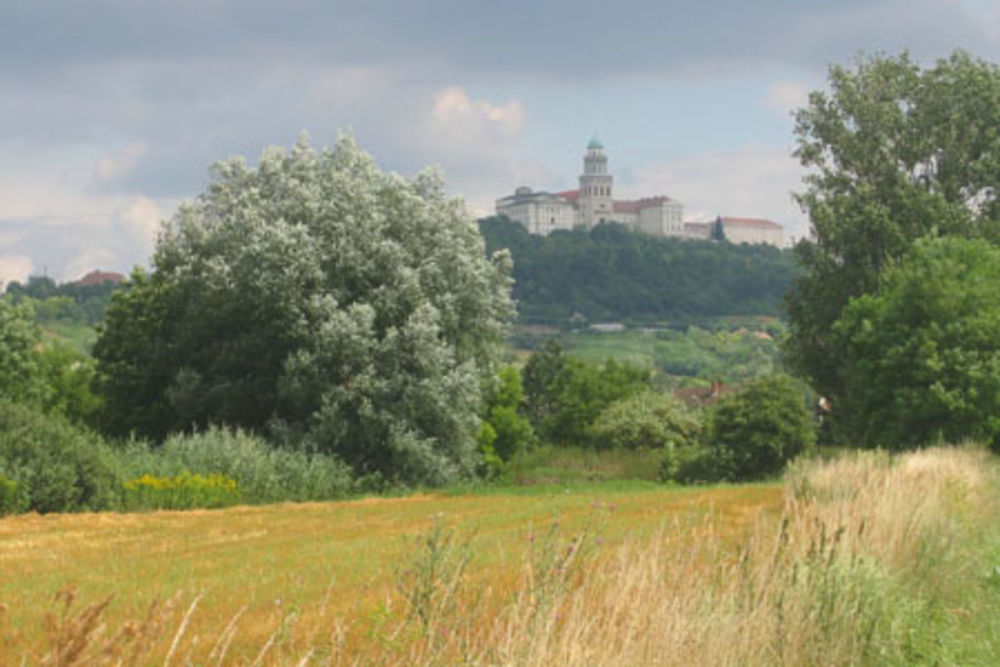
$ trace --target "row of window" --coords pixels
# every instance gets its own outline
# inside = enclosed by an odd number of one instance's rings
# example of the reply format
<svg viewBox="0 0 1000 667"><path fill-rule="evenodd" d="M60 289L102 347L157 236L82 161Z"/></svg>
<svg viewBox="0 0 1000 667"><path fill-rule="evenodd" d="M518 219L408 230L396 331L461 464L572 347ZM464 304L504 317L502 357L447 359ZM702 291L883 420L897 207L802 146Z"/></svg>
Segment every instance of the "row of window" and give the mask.
<svg viewBox="0 0 1000 667"><path fill-rule="evenodd" d="M581 194L585 196L611 196L611 186L587 186L582 189Z"/></svg>

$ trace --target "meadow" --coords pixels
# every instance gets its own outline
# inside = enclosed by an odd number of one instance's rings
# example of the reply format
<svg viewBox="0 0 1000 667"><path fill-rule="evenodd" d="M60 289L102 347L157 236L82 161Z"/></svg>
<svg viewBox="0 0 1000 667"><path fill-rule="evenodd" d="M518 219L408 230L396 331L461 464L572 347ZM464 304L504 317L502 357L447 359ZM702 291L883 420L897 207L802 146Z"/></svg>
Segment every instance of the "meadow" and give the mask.
<svg viewBox="0 0 1000 667"><path fill-rule="evenodd" d="M891 458L875 453L793 465L783 483L674 489L638 483L597 483L472 494L421 494L408 497L137 514L23 515L0 521L0 647L7 663L60 664L397 664L996 664L1000 649L990 627L1000 609L1000 519L995 461L980 449L939 449Z"/></svg>

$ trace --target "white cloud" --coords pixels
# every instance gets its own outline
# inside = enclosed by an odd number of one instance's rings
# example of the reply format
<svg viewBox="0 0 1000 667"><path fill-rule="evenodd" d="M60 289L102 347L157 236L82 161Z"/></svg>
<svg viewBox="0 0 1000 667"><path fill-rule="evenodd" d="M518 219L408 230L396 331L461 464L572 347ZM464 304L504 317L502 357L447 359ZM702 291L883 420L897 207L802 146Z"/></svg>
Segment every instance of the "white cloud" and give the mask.
<svg viewBox="0 0 1000 667"><path fill-rule="evenodd" d="M32 270L32 263L31 258L25 255L0 255L0 288L5 287L7 283L14 281L25 282Z"/></svg>
<svg viewBox="0 0 1000 667"><path fill-rule="evenodd" d="M146 154L146 143L139 141L130 144L123 149L113 154L105 156L99 159L96 165L96 177L102 182L113 182L132 172L138 162Z"/></svg>
<svg viewBox="0 0 1000 667"><path fill-rule="evenodd" d="M515 99L499 106L480 100L472 100L461 87L451 86L440 91L435 95L432 115L436 129L440 134L452 136L458 140L496 134L509 137L517 135L523 127L524 113L522 104Z"/></svg>
<svg viewBox="0 0 1000 667"><path fill-rule="evenodd" d="M804 107L808 101L810 88L805 85L794 82L775 82L768 87L766 94L766 103L769 108L783 116L787 116L795 110Z"/></svg>
<svg viewBox="0 0 1000 667"><path fill-rule="evenodd" d="M685 220L708 220L720 214L724 215L768 218L784 226L786 240L800 238L808 233L808 219L791 199L791 192L801 190L802 168L786 148L757 145L746 145L734 151L701 154L660 164L647 165L633 170L634 183L619 195L640 196L663 194L678 198L685 206Z"/></svg>
<svg viewBox="0 0 1000 667"><path fill-rule="evenodd" d="M138 196L133 199L118 216L125 225L135 230L141 238L146 240L152 245L156 240L164 216L161 208L156 202L146 196Z"/></svg>

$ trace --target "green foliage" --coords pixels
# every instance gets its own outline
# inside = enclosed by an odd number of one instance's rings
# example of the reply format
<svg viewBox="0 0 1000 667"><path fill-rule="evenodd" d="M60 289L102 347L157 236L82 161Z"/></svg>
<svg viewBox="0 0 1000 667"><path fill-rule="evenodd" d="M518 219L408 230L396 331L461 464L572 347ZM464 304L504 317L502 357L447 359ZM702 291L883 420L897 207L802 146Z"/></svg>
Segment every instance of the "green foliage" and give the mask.
<svg viewBox="0 0 1000 667"><path fill-rule="evenodd" d="M192 474L204 476L221 475L238 483L240 502L257 503L288 501L316 501L342 498L353 490L350 471L340 460L328 455L273 448L260 438L239 430L235 431L214 426L203 432L173 435L160 446L152 448L142 442L130 442L116 454L123 479L135 479L147 475L160 478L175 478L180 475Z"/></svg>
<svg viewBox="0 0 1000 667"><path fill-rule="evenodd" d="M123 507L129 510L215 508L232 506L239 502L241 493L236 481L220 474L213 474L206 476L185 471L173 477L157 477L147 474L127 482L123 486L124 490Z"/></svg>
<svg viewBox="0 0 1000 667"><path fill-rule="evenodd" d="M725 462L715 452L702 444L695 444L690 446L665 450L658 469L660 482L676 482L685 485L716 482L726 478Z"/></svg>
<svg viewBox="0 0 1000 667"><path fill-rule="evenodd" d="M103 320L112 292L118 287L111 281L96 285L80 285L72 283L56 284L54 280L46 276L30 276L26 284L13 281L6 286L5 295L16 303L29 303L33 306L35 321L45 327L66 327L75 326L91 328Z"/></svg>
<svg viewBox="0 0 1000 667"><path fill-rule="evenodd" d="M12 514L22 510L22 503L20 493L20 489L18 483L0 474L0 516L8 514Z"/></svg>
<svg viewBox="0 0 1000 667"><path fill-rule="evenodd" d="M33 322L33 311L28 304L15 305L8 298L1 298L0 303L0 397L17 401L36 400L40 398L42 387L39 381L39 364L35 349L39 341L39 330Z"/></svg>
<svg viewBox="0 0 1000 667"><path fill-rule="evenodd" d="M804 399L804 388L788 376L776 375L749 383L736 394L724 397L713 408L709 421L707 443L711 450L718 475L730 481L745 481L759 479L779 473L789 461L815 443L815 426ZM690 465L700 467L705 463L693 455Z"/></svg>
<svg viewBox="0 0 1000 667"><path fill-rule="evenodd" d="M75 426L59 415L47 415L33 407L0 401L0 469L5 477L17 484L17 509L43 513L110 509L117 503L119 484L111 460L111 454L98 436Z"/></svg>
<svg viewBox="0 0 1000 667"><path fill-rule="evenodd" d="M856 445L895 449L974 438L1000 448L1000 309L1000 250L984 241L950 238L919 240L903 260L882 272L878 292L852 300L834 327L835 345L844 352L841 362L845 395L836 407L842 435Z"/></svg>
<svg viewBox="0 0 1000 667"><path fill-rule="evenodd" d="M474 554L471 534L459 540L454 531L446 528L442 515L436 515L429 530L425 534L413 536L407 539L406 564L396 569L395 576L396 589L406 605L407 622L417 622L423 634L429 633L440 620L454 614L458 601L458 593L464 581L466 570Z"/></svg>
<svg viewBox="0 0 1000 667"><path fill-rule="evenodd" d="M689 446L697 441L701 426L698 416L672 396L652 391L646 391L613 403L600 415L593 427L594 441L599 448L647 449L672 449Z"/></svg>
<svg viewBox="0 0 1000 667"><path fill-rule="evenodd" d="M650 371L630 364L608 359L602 364L593 364L576 357L564 355L560 346L554 342L528 359L524 371L526 400L529 414L534 417L536 430L546 441L563 445L594 445L592 426L603 411L614 402L645 390L650 386Z"/></svg>
<svg viewBox="0 0 1000 667"><path fill-rule="evenodd" d="M994 240L1000 238L1000 205L996 187L1000 170L1000 68L958 52L923 70L907 56L860 58L853 70L835 65L829 72L830 92L812 92L807 106L796 115L797 157L807 170L806 191L797 196L812 221L812 239L799 244L796 251L806 274L797 281L787 299L791 336L786 350L791 364L836 406L849 398L842 366L845 356L832 329L850 299L876 291L881 272L905 254L916 239L926 235L982 236Z"/></svg>
<svg viewBox="0 0 1000 667"><path fill-rule="evenodd" d="M60 413L75 422L83 424L93 424L101 405L101 398L91 391L95 373L95 363L92 357L61 345L48 345L37 352L39 380L42 386L41 406L47 411Z"/></svg>
<svg viewBox="0 0 1000 667"><path fill-rule="evenodd" d="M517 369L511 366L504 366L499 370L495 384L487 395L483 427L491 429L494 437L491 443L493 452L503 461L508 461L513 457L524 452L534 444L535 436L530 420L520 413L524 406L524 395L521 376Z"/></svg>
<svg viewBox="0 0 1000 667"><path fill-rule="evenodd" d="M545 237L530 234L523 226L502 216L479 221L489 251L508 248L513 258L514 298L518 303L520 321L564 324L576 313L591 321L657 321L699 316L777 314L781 300L798 271L792 253L764 245L735 244L653 237L628 231L616 224L601 225L590 231L559 231Z"/></svg>
<svg viewBox="0 0 1000 667"><path fill-rule="evenodd" d="M662 456L661 450L648 450L598 449L587 447L541 444L523 455L514 458L504 467L502 481L516 488L558 485L565 488L600 482L617 481L626 482L625 487L643 488L637 481L652 482L657 481L657 467Z"/></svg>
<svg viewBox="0 0 1000 667"><path fill-rule="evenodd" d="M525 403L530 419L536 428L553 413L556 407L553 392L555 381L566 369L567 359L562 346L554 339L548 339L541 350L531 355L523 369L522 376Z"/></svg>
<svg viewBox="0 0 1000 667"><path fill-rule="evenodd" d="M440 174L427 172L410 181L384 173L348 138L318 153L302 138L291 151L268 149L254 169L238 159L215 165L212 185L199 199L180 208L159 239L150 276L136 274L127 289L115 293L105 328L95 346L108 430L118 434L137 433L160 440L169 432L220 423L266 432L281 443L340 456L360 475L377 474L397 481L439 483L472 475L480 462L476 442L484 379L492 375L505 325L513 311L509 296L509 259L502 253L485 260L482 240L460 202L446 198Z"/></svg>
<svg viewBox="0 0 1000 667"><path fill-rule="evenodd" d="M773 337L780 335L783 329L779 321L766 324L767 331L761 331L761 323L748 323L753 332L748 327L718 323L713 328L691 326L681 329L666 329L654 331L630 331L611 333L595 333L581 332L563 336L559 339L569 353L595 362L610 358L630 362L638 366L655 370L659 383L674 386L692 384L691 380L722 381L733 385L775 373L780 368L779 347Z"/></svg>

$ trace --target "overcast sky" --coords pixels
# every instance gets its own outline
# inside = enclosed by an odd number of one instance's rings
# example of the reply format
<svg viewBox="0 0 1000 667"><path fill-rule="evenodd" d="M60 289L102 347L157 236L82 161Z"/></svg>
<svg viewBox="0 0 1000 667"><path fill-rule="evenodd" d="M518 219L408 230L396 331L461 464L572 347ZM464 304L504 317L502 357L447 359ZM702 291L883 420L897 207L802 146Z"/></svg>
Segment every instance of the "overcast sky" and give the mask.
<svg viewBox="0 0 1000 667"><path fill-rule="evenodd" d="M823 88L829 63L850 64L859 51L893 53L906 49L927 64L959 47L983 58L1000 62L1000 3L995 0L676 0L546 2L454 0L286 0L280 3L251 0L0 0L0 283L44 272L62 281L96 268L124 271L148 261L159 222L205 188L211 162L241 154L253 161L267 145L290 145L304 129L318 146L332 143L339 129L350 131L383 168L411 175L429 163L443 167L451 193L465 198L474 215L491 213L493 200L524 184L543 190L575 187L586 143L595 132L605 143L618 197L666 194L684 202L688 220L723 214L767 217L784 225L791 236L803 236L808 224L789 197L799 186L801 171L790 155L793 144L791 110L803 103L808 90Z"/></svg>

